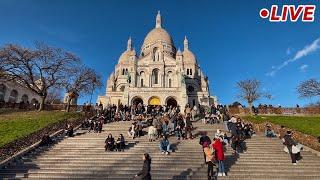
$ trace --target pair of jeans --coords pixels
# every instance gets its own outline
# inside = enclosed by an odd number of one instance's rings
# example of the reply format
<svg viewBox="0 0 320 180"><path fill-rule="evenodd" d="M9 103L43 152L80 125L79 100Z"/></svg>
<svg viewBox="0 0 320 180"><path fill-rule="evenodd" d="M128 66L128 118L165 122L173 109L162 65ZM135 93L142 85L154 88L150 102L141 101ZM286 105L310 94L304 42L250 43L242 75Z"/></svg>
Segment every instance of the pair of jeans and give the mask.
<svg viewBox="0 0 320 180"><path fill-rule="evenodd" d="M179 138L183 137L183 133L181 129L180 128L176 130L176 136Z"/></svg>
<svg viewBox="0 0 320 180"><path fill-rule="evenodd" d="M228 121L224 121L224 125L225 131L228 131L229 133Z"/></svg>
<svg viewBox="0 0 320 180"><path fill-rule="evenodd" d="M170 150L170 143L169 145L165 147L166 146L163 146L159 145L159 148L161 152L169 152Z"/></svg>
<svg viewBox="0 0 320 180"><path fill-rule="evenodd" d="M225 173L225 171L224 162L222 160L218 160L218 163L219 173Z"/></svg>

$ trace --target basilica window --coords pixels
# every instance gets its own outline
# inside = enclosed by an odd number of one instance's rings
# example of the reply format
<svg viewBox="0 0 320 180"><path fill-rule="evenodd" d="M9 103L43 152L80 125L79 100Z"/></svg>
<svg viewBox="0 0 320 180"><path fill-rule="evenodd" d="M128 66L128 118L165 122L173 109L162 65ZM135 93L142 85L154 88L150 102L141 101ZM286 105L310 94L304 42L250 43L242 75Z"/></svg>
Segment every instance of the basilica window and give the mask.
<svg viewBox="0 0 320 180"><path fill-rule="evenodd" d="M154 69L152 72L152 76L153 82L154 84L158 84L159 82L158 83L159 79L158 77L159 75L159 70L158 69Z"/></svg>
<svg viewBox="0 0 320 180"><path fill-rule="evenodd" d="M27 103L28 101L28 96L25 94L24 94L21 99L21 100L23 103Z"/></svg>
<svg viewBox="0 0 320 180"><path fill-rule="evenodd" d="M120 91L124 92L125 88L125 86L121 86L120 89Z"/></svg>
<svg viewBox="0 0 320 180"><path fill-rule="evenodd" d="M170 78L169 80L169 88L173 87L172 86L172 82Z"/></svg>
<svg viewBox="0 0 320 180"><path fill-rule="evenodd" d="M17 101L18 96L18 92L16 90L12 90L10 94L9 99L8 101L12 103L16 103Z"/></svg>
<svg viewBox="0 0 320 180"><path fill-rule="evenodd" d="M144 79L145 75L144 71L141 71L140 74L140 87L144 87Z"/></svg>
<svg viewBox="0 0 320 180"><path fill-rule="evenodd" d="M187 75L189 75L189 69L187 69Z"/></svg>
<svg viewBox="0 0 320 180"><path fill-rule="evenodd" d="M192 75L192 69L190 69L190 75Z"/></svg>
<svg viewBox="0 0 320 180"><path fill-rule="evenodd" d="M3 103L5 96L6 90L6 86L2 84L0 84L0 103L2 101Z"/></svg>
<svg viewBox="0 0 320 180"><path fill-rule="evenodd" d="M122 75L125 75L125 69L122 69Z"/></svg>

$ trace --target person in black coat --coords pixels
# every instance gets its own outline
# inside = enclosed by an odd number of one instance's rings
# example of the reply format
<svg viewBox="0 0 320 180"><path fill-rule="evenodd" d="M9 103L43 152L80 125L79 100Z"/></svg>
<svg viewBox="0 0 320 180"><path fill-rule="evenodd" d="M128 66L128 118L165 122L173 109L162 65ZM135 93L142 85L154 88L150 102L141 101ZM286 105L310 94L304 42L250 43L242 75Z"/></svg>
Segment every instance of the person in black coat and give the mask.
<svg viewBox="0 0 320 180"><path fill-rule="evenodd" d="M109 134L105 142L105 151L109 151L107 150L112 151L115 149L115 141L113 137L112 138L112 134Z"/></svg>
<svg viewBox="0 0 320 180"><path fill-rule="evenodd" d="M125 145L125 140L123 134L120 134L116 142L116 150L119 151L124 151Z"/></svg>
<svg viewBox="0 0 320 180"><path fill-rule="evenodd" d="M46 133L42 138L40 144L40 146L48 146L52 144L53 144L53 140L50 138L49 134Z"/></svg>
<svg viewBox="0 0 320 180"><path fill-rule="evenodd" d="M68 124L67 123L66 134L68 137L73 137L74 130L72 125Z"/></svg>
<svg viewBox="0 0 320 180"><path fill-rule="evenodd" d="M135 177L139 177L138 176L142 179L140 180L151 180L151 173L150 175L151 167L151 158L149 154L147 153L146 152L143 156L143 159L144 161L142 170L135 175Z"/></svg>
<svg viewBox="0 0 320 180"><path fill-rule="evenodd" d="M288 148L290 156L291 156L292 164L296 165L296 164L301 158L300 152L299 152L295 154L292 153L292 146L296 146L298 144L293 140L292 136L291 131L287 131L287 133L284 137L284 142L283 144Z"/></svg>

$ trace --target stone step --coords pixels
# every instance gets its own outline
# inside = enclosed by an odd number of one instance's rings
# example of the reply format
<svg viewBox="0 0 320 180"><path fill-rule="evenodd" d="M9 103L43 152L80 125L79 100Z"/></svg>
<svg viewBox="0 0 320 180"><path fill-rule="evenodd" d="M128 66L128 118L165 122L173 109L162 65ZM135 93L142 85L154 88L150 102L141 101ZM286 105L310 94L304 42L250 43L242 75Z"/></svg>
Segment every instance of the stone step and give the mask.
<svg viewBox="0 0 320 180"><path fill-rule="evenodd" d="M262 169L255 169L254 172L256 173L263 172L263 173L267 171L270 173L303 173L317 173L318 175L320 169L318 168L304 168L296 166L292 167L287 167L279 169L280 168ZM252 169L236 169L232 168L230 171L230 173L237 173L244 172L250 174L251 171L252 173Z"/></svg>
<svg viewBox="0 0 320 180"><path fill-rule="evenodd" d="M92 178L99 178L103 177L107 179L111 179L118 178L127 179L134 176L137 172L138 171L130 171L126 172L120 171L114 171L120 174L112 174L105 172L96 172L89 173L85 172L75 173L77 174L70 172L72 173L52 173L48 172L44 173L30 173L29 172L28 177L35 178L53 178L68 177L73 178L78 177L91 179ZM180 171L176 171L171 174L164 171L159 171L157 172L152 172L152 177L160 177L165 179L167 178L171 178L174 176L179 176Z"/></svg>
<svg viewBox="0 0 320 180"><path fill-rule="evenodd" d="M31 174L25 175L29 177L27 179L76 179L110 179L114 180L117 179L121 180L126 179L134 179L134 178L135 173L127 174L114 174L116 175L100 174L95 175L89 174L61 174L63 173L55 174L40 174L42 173L35 174ZM171 179L180 180L184 180L187 178L183 175L177 174L167 175L169 174L152 174L152 179L164 180ZM16 178L16 174L9 174L1 175L0 173L0 178ZM24 179L24 174L18 176L18 179Z"/></svg>
<svg viewBox="0 0 320 180"><path fill-rule="evenodd" d="M285 176L285 177L289 175L292 177L293 176L308 177L319 177L319 172L313 172L303 173L299 171L298 172L298 167L297 170L293 171L280 171L281 173L272 174L273 171L272 170L264 171L254 171L248 172L250 171L240 172L229 172L228 175L231 176L237 177L238 176L261 176L259 177L263 176L267 178L268 177L281 177Z"/></svg>
<svg viewBox="0 0 320 180"><path fill-rule="evenodd" d="M74 167L72 164L77 162L79 167L94 166L94 167L107 166L111 165L114 166L121 166L121 162L119 165L119 160L122 160L123 162L123 159L118 159L118 161L112 160L114 161L104 162L99 162L89 161L85 162L81 161L69 162L71 161L59 162L51 162L51 161L35 163L30 163L18 164L15 166L13 167L53 167L51 168L60 167ZM179 166L200 165L204 163L204 161L192 161L194 162L180 161L182 162L175 160L163 160L152 163L152 166L158 166L162 165L169 166ZM137 162L141 162L136 160L134 161L128 161L128 163L125 163L129 166L136 166ZM186 164L180 164L182 163L188 163Z"/></svg>

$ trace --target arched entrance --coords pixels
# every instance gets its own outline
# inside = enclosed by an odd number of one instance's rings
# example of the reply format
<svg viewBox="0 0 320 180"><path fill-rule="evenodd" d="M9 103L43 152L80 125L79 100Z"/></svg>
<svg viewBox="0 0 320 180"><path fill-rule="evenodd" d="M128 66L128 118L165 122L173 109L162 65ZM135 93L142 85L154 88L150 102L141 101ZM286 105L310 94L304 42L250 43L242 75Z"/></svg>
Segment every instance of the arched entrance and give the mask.
<svg viewBox="0 0 320 180"><path fill-rule="evenodd" d="M176 102L175 98L171 97L169 97L166 102L166 104L168 107L172 106L173 107L177 107L177 100Z"/></svg>
<svg viewBox="0 0 320 180"><path fill-rule="evenodd" d="M157 106L155 105L160 105L160 98L154 96L150 98L148 102L148 105L152 105Z"/></svg>
<svg viewBox="0 0 320 180"><path fill-rule="evenodd" d="M143 104L143 102L142 98L138 97L134 97L131 102L132 105L138 105L139 103Z"/></svg>

